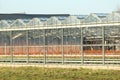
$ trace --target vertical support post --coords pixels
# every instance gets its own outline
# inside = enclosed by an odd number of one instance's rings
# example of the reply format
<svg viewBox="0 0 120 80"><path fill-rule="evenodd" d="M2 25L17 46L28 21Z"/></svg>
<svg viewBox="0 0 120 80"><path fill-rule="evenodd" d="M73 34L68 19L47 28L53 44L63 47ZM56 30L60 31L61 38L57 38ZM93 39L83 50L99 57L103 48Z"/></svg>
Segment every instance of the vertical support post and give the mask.
<svg viewBox="0 0 120 80"><path fill-rule="evenodd" d="M46 30L44 28L44 41L43 39L44 43L44 64L46 64Z"/></svg>
<svg viewBox="0 0 120 80"><path fill-rule="evenodd" d="M26 34L26 47L27 59L27 64L29 64L29 51L28 53L29 49L28 38L28 33L29 31L27 29Z"/></svg>
<svg viewBox="0 0 120 80"><path fill-rule="evenodd" d="M7 46L5 41L4 48L4 53L6 57L7 50Z"/></svg>
<svg viewBox="0 0 120 80"><path fill-rule="evenodd" d="M104 43L104 39L105 41L104 36L105 38L104 32L105 30L103 25L102 28L102 57L103 55L102 60L103 66L105 63L105 56Z"/></svg>
<svg viewBox="0 0 120 80"><path fill-rule="evenodd" d="M40 36L44 36L40 33L42 32L42 33L44 32L39 29L39 35L38 33L39 37L39 48L41 48L41 43L40 38L43 38ZM41 53L39 49L39 63L41 63L41 56L40 58Z"/></svg>
<svg viewBox="0 0 120 80"><path fill-rule="evenodd" d="M84 62L84 58L83 45L83 36L82 31L82 27L80 28L81 32L81 63L83 66Z"/></svg>
<svg viewBox="0 0 120 80"><path fill-rule="evenodd" d="M64 36L63 32L64 34L64 29L62 27L62 36L61 37L62 41L62 45L61 43L62 47L62 64L64 64L64 45L63 40Z"/></svg>
<svg viewBox="0 0 120 80"><path fill-rule="evenodd" d="M11 59L11 63L13 63L13 42L12 35L12 31L10 31L10 49Z"/></svg>

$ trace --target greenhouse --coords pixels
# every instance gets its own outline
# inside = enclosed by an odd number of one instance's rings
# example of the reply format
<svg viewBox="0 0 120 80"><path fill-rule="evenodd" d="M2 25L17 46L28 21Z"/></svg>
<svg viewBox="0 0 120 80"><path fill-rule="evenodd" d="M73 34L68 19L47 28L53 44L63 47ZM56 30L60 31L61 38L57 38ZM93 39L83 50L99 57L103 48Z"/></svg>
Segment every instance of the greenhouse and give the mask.
<svg viewBox="0 0 120 80"><path fill-rule="evenodd" d="M85 65L89 64L102 65L108 65L112 64L116 65L120 65L120 12L113 12L111 13L92 13L88 15L79 15L59 14L0 14L0 63L24 63L29 64L33 63L40 64L48 64L52 63L57 64L78 64Z"/></svg>

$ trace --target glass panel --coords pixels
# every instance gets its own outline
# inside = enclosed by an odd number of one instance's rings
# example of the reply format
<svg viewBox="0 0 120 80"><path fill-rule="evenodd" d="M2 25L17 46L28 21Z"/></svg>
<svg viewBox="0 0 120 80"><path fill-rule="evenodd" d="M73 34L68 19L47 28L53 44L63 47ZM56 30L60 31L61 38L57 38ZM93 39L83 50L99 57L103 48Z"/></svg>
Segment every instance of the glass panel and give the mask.
<svg viewBox="0 0 120 80"><path fill-rule="evenodd" d="M0 28L6 28L10 26L7 22L8 21L2 20L0 22Z"/></svg>
<svg viewBox="0 0 120 80"><path fill-rule="evenodd" d="M87 23L85 24L89 23L93 23L100 22L100 19L99 19L91 14L83 20L83 23Z"/></svg>
<svg viewBox="0 0 120 80"><path fill-rule="evenodd" d="M84 59L84 64L102 64L102 57L103 59L102 52L102 46L85 46L83 47Z"/></svg>
<svg viewBox="0 0 120 80"><path fill-rule="evenodd" d="M40 20L39 18L34 18L27 24L28 28L30 25L30 27L39 26L43 26L43 24Z"/></svg>
<svg viewBox="0 0 120 80"><path fill-rule="evenodd" d="M106 19L104 20L107 22L119 22L120 20L120 14L118 13L113 13L109 15L108 15Z"/></svg>
<svg viewBox="0 0 120 80"><path fill-rule="evenodd" d="M61 21L57 19L59 18L56 17L52 17L50 18L43 24L48 25L61 25Z"/></svg>
<svg viewBox="0 0 120 80"><path fill-rule="evenodd" d="M25 25L25 23L20 19L18 19L14 21L11 25L11 27L16 27L16 28L20 27L24 27Z"/></svg>
<svg viewBox="0 0 120 80"><path fill-rule="evenodd" d="M27 57L28 51L27 44L26 40L27 42L27 31L12 31L12 38L11 36L12 42L12 49L13 59L14 63L18 63L23 62L21 63L26 63L28 59Z"/></svg>
<svg viewBox="0 0 120 80"><path fill-rule="evenodd" d="M0 63L4 62L3 63L11 62L12 61L11 52L10 39L10 34L8 33L11 33L6 31L2 32L1 30L0 35Z"/></svg>
<svg viewBox="0 0 120 80"><path fill-rule="evenodd" d="M64 45L63 50L64 48L63 53L64 51L64 57L65 63L74 63L78 64L79 63L80 65L81 59L80 60L81 54L81 45L80 47L81 37L80 35L81 31L80 33L80 28L68 28L64 29L63 37Z"/></svg>
<svg viewBox="0 0 120 80"><path fill-rule="evenodd" d="M78 16L69 16L69 17L65 19L62 23L68 25L76 24L80 24L80 20L76 17Z"/></svg>
<svg viewBox="0 0 120 80"><path fill-rule="evenodd" d="M87 27L83 28L83 44L87 44L85 45L90 44L102 44L102 27Z"/></svg>
<svg viewBox="0 0 120 80"><path fill-rule="evenodd" d="M44 58L44 30L31 30L29 31L28 32L28 48L29 58L29 62L36 63L43 63L44 61L43 62Z"/></svg>
<svg viewBox="0 0 120 80"><path fill-rule="evenodd" d="M120 64L120 46L114 45L115 46L112 45L108 45L110 46L105 46L105 64Z"/></svg>
<svg viewBox="0 0 120 80"><path fill-rule="evenodd" d="M62 34L61 36L62 29L49 29L45 31L46 36L45 39L46 39L45 46L47 61L47 63L61 63L62 61L62 47L61 42L62 44L61 40L62 42Z"/></svg>
<svg viewBox="0 0 120 80"><path fill-rule="evenodd" d="M120 34L119 31L120 33L120 28L117 26L113 26L107 27L106 25L105 30L105 44L119 44L120 42Z"/></svg>

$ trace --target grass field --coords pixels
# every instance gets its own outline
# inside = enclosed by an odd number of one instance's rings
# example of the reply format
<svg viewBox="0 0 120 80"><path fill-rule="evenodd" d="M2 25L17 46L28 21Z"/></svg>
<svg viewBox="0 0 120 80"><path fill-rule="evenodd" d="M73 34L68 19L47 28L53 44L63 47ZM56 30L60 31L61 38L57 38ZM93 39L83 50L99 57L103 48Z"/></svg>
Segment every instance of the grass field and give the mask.
<svg viewBox="0 0 120 80"><path fill-rule="evenodd" d="M80 69L64 68L48 68L32 67L0 67L0 80L119 80L120 78L120 70L102 70L98 69L100 70L96 69L98 70L86 69L80 68Z"/></svg>

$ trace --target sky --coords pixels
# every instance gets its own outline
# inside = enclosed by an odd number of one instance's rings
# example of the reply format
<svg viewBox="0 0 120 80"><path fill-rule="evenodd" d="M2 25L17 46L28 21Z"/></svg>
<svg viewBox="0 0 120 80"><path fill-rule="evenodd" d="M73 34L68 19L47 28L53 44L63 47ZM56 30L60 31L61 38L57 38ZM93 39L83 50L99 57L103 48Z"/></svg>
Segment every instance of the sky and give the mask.
<svg viewBox="0 0 120 80"><path fill-rule="evenodd" d="M0 0L0 13L22 13L24 12L28 14L74 14L72 15L77 14L82 14L99 13L112 13L110 12L115 11L119 8L120 10L120 0Z"/></svg>

